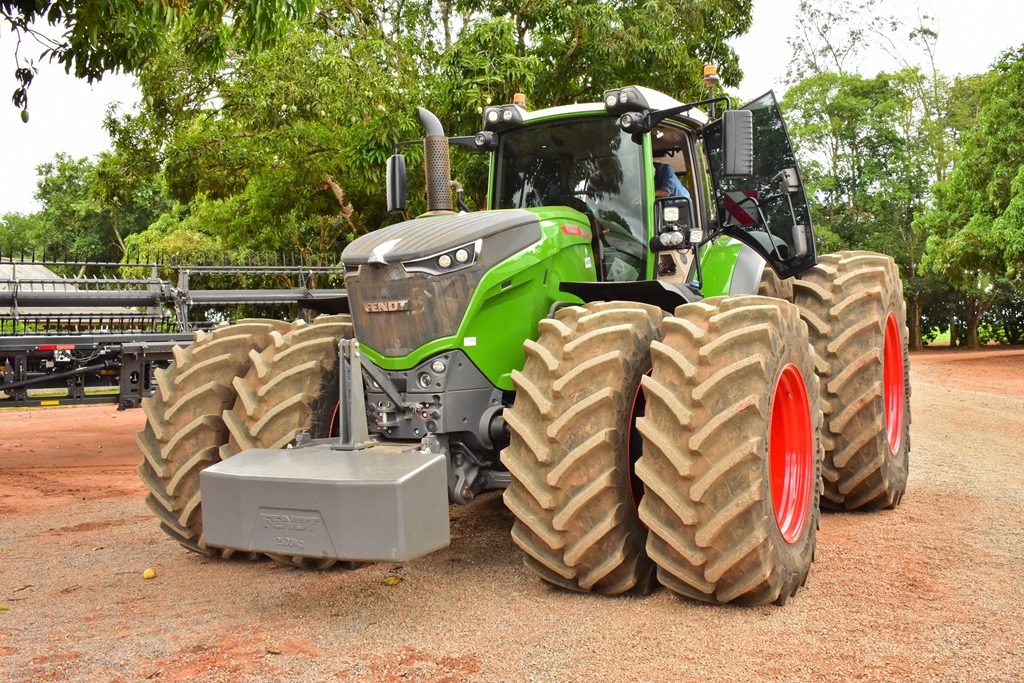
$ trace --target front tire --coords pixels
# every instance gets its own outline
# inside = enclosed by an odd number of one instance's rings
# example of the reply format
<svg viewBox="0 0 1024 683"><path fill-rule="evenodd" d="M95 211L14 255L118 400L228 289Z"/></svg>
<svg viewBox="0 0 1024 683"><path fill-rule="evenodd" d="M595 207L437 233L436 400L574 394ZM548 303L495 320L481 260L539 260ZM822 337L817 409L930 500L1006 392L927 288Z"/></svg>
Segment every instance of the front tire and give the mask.
<svg viewBox="0 0 1024 683"><path fill-rule="evenodd" d="M247 375L233 379L233 386L238 397L232 409L225 412L223 418L229 433L228 441L220 448L221 458L227 458L249 448L281 449L288 446L300 431L307 430L314 439L330 437L339 399L339 340L354 336L350 316L318 317L312 324L298 326L287 334L272 333L270 343L262 352L250 351L250 367ZM270 558L281 563L303 568L326 569L334 565L337 560L267 553Z"/></svg>
<svg viewBox="0 0 1024 683"><path fill-rule="evenodd" d="M664 341L652 343L653 372L642 381L648 409L637 425L644 439L643 454L635 469L646 489L638 512L649 529L647 553L657 565L659 582L681 595L705 602L746 604L783 603L806 582L814 554L819 513L821 447L817 384L806 328L794 306L782 300L751 296L713 298L681 306L663 323Z"/></svg>
<svg viewBox="0 0 1024 683"><path fill-rule="evenodd" d="M272 334L287 331L289 324L277 321L250 319L231 325L224 324L209 333L197 332L194 343L186 347L173 347L174 361L168 368L156 370L157 392L142 401L142 408L147 417L147 425L135 435L145 458L136 470L149 491L145 502L159 519L163 530L187 549L203 555L228 557L234 553L230 550L206 547L203 535L199 473L221 459L220 448L229 438L222 416L223 412L234 404L236 395L232 380L248 371L250 351L258 352L270 343Z"/></svg>
<svg viewBox="0 0 1024 683"><path fill-rule="evenodd" d="M632 590L647 592L651 586L652 566L644 551L645 535L634 504L629 447L641 377L650 370L650 342L661 338L660 323L664 313L656 307L631 302L598 302L560 310L553 319L540 320L538 340L524 343L527 359L523 371L511 375L517 390L515 405L505 413L512 430L511 442L500 457L513 477L503 499L516 518L511 536L524 551L524 564L545 581L575 591L619 594Z"/></svg>

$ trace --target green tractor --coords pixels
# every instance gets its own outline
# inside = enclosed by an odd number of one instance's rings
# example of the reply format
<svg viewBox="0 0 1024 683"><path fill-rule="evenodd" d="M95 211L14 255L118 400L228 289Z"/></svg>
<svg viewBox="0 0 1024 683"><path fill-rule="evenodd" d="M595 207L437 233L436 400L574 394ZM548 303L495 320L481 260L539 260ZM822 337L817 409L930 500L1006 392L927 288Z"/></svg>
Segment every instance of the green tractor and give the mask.
<svg viewBox="0 0 1024 683"><path fill-rule="evenodd" d="M901 280L892 258L862 251L817 256L807 200L781 112L772 92L737 110L724 97L686 104L644 87L606 91L603 102L529 111L522 102L483 110L483 130L475 136L447 138L437 118L422 108L428 212L356 239L343 252L347 297L309 302L321 315L311 323L245 320L202 334L159 375L157 393L143 404L149 421L137 437L145 456L139 471L163 530L187 548L208 555L269 555L282 563L324 568L338 561L405 561L449 544L448 507L498 489L515 518L512 534L528 568L546 581L578 592L648 592L656 582L698 601L746 604L783 603L805 583L814 554L820 506L850 510L893 508L906 486L909 445L909 358ZM451 143L491 155L487 210L468 212L448 169ZM388 206L393 213L405 210L406 166L400 145L387 164Z"/></svg>

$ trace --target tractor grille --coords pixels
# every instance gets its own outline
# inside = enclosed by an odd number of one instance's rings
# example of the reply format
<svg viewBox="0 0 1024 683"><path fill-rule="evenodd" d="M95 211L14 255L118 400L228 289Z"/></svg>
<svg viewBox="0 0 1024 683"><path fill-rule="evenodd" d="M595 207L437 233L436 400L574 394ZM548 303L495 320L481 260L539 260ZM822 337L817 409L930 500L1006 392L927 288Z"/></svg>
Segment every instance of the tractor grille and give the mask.
<svg viewBox="0 0 1024 683"><path fill-rule="evenodd" d="M349 303L357 339L387 358L405 356L429 341L457 333L473 296L484 275L497 264L541 240L540 224L535 214L523 210L451 215L408 221L390 226L361 237L348 246L343 254ZM424 262L446 251L469 245L478 250L476 263L447 272L436 265L423 271ZM413 270L408 272L402 262L410 263Z"/></svg>
<svg viewBox="0 0 1024 683"><path fill-rule="evenodd" d="M423 344L438 338L455 334L458 330L475 288L485 271L482 264L449 275L436 276L423 273L407 273L401 263L385 265L362 264L357 273L350 273L347 278L347 288L353 319L359 340L384 356L393 357L405 356ZM406 310L388 310L389 306L394 308Z"/></svg>

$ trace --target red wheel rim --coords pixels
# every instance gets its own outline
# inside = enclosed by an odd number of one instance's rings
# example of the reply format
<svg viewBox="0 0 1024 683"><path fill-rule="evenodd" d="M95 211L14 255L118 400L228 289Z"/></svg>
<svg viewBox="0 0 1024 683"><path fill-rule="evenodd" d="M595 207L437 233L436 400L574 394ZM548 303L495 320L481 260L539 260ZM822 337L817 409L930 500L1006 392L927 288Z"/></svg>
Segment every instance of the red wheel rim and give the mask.
<svg viewBox="0 0 1024 683"><path fill-rule="evenodd" d="M884 345L883 390L887 437L890 450L895 455L899 450L901 445L905 395L905 389L902 340L895 314L891 312L887 316Z"/></svg>
<svg viewBox="0 0 1024 683"><path fill-rule="evenodd" d="M809 518L811 500L814 483L814 449L810 414L806 389L802 376L794 364L789 364L782 369L776 385L771 407L769 452L772 498L777 523L783 539L788 543L795 543L802 535Z"/></svg>

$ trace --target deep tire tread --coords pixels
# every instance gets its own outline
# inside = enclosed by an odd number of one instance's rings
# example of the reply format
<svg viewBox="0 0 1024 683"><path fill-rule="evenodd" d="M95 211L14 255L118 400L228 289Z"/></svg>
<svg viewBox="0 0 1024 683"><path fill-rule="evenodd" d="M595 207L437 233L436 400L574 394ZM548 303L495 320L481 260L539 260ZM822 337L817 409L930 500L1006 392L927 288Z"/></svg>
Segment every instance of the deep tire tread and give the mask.
<svg viewBox="0 0 1024 683"><path fill-rule="evenodd" d="M135 437L144 457L136 471L149 491L146 500L148 506L160 520L162 529L187 549L208 556L230 557L233 551L208 547L203 543L199 493L199 473L218 459L217 455L221 446L228 438L221 414L235 402L232 380L248 371L250 350L262 348L270 342L271 333L288 329L289 324L277 321L248 319L232 325L223 324L209 333L197 332L194 343L186 347L174 347L172 365L155 373L159 389L142 402L147 424Z"/></svg>
<svg viewBox="0 0 1024 683"><path fill-rule="evenodd" d="M644 551L644 534L632 502L628 468L623 461L634 395L641 378L650 366L650 344L661 337L660 324L664 313L655 307L627 302L600 302L560 309L554 318L540 321L538 340L525 342L526 363L522 371L511 375L517 391L515 406L505 412L512 430L511 441L500 457L512 475L512 482L505 494L506 504L516 517L512 537L525 552L524 565L545 581L571 590L609 594L650 590L653 567Z"/></svg>
<svg viewBox="0 0 1024 683"><path fill-rule="evenodd" d="M905 303L898 268L890 256L868 252L849 251L820 256L818 265L799 276L795 284L795 302L808 324L819 367L821 405L824 416L825 455L823 505L837 510L871 510L896 507L906 488L909 454L910 396L908 338ZM896 314L903 350L905 395L901 447L895 455L889 448L885 422L883 381L885 324L889 312Z"/></svg>
<svg viewBox="0 0 1024 683"><path fill-rule="evenodd" d="M685 597L711 603L767 604L792 595L806 579L815 548L820 485L814 485L808 519L800 538L792 545L782 539L775 517L768 473L768 429L775 378L784 366L792 362L806 380L816 454L815 482L821 477L820 419L814 363L805 325L793 305L781 299L745 296L715 298L677 308L675 316L664 321L665 338L653 347L653 375L643 383L648 409L637 425L644 437L644 453L635 468L646 489L638 513L649 529L647 553L658 566L657 575L662 584Z"/></svg>

